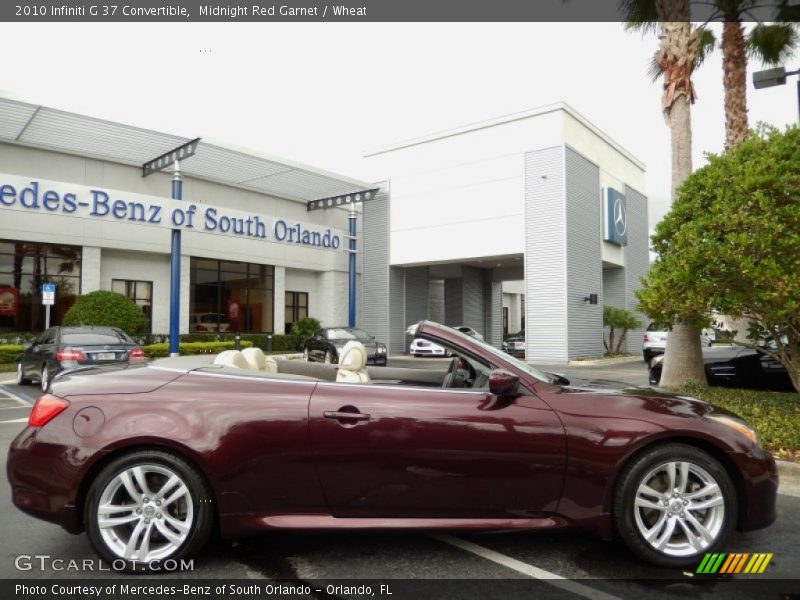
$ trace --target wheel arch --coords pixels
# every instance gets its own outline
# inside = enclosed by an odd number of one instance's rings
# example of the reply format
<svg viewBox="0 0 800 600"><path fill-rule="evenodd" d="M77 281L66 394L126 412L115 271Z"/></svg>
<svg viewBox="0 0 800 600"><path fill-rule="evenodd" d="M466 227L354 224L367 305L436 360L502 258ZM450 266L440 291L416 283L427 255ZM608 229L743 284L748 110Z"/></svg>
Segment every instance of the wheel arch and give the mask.
<svg viewBox="0 0 800 600"><path fill-rule="evenodd" d="M217 531L219 526L218 501L216 490L204 471L188 449L176 446L174 442L168 443L164 441L148 441L114 448L106 453L92 464L82 478L75 499L76 522L82 532L85 528L85 506L88 492L95 478L108 464L125 455L141 451L158 451L170 454L188 463L198 474L211 492L212 500L213 530Z"/></svg>
<svg viewBox="0 0 800 600"><path fill-rule="evenodd" d="M687 435L677 437L661 438L651 440L638 447L621 461L608 484L603 505L604 511L610 515L618 488L619 479L626 467L644 453L658 447L673 444L683 444L694 447L709 454L721 464L730 478L736 491L737 507L737 530L741 525L742 521L747 512L745 485L741 473L734 462L722 448L707 440Z"/></svg>

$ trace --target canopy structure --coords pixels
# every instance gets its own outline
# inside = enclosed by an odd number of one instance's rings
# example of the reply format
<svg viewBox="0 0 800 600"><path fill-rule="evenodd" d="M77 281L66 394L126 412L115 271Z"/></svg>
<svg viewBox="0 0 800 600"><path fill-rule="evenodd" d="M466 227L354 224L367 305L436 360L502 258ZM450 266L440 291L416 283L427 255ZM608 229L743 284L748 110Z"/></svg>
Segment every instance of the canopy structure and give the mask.
<svg viewBox="0 0 800 600"><path fill-rule="evenodd" d="M46 149L140 167L148 161L190 141L192 139L10 99L0 97L0 142L16 143L27 146ZM368 183L305 165L201 139L194 156L180 163L184 175L305 203L318 199L366 191L374 187Z"/></svg>

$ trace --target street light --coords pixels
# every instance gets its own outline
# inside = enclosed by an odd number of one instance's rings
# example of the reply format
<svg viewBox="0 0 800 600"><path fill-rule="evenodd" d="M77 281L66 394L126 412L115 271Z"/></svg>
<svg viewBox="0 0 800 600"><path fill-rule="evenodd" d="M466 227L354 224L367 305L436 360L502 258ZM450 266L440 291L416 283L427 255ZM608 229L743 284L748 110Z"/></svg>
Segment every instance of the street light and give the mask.
<svg viewBox="0 0 800 600"><path fill-rule="evenodd" d="M753 84L756 89L760 89L782 85L786 84L787 75L800 75L800 69L787 72L784 66L770 69L753 73ZM798 112L800 117L800 78L798 78Z"/></svg>

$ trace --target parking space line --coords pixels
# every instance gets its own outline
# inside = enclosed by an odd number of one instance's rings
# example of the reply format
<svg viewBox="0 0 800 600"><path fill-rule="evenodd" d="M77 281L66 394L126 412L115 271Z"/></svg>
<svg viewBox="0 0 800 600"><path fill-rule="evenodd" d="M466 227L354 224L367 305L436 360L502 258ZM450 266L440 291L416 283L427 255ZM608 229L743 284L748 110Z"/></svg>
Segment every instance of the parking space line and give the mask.
<svg viewBox="0 0 800 600"><path fill-rule="evenodd" d="M443 534L437 534L430 537L442 542L466 551L533 578L542 580L549 584L574 594L593 600L621 600L617 597L590 587L513 558L485 547L454 536Z"/></svg>
<svg viewBox="0 0 800 600"><path fill-rule="evenodd" d="M28 422L29 418L25 417L26 418L21 418L9 420L0 421L0 424L24 423Z"/></svg>
<svg viewBox="0 0 800 600"><path fill-rule="evenodd" d="M32 399L28 394L11 392L4 385L0 384L0 390L10 398L14 400L23 406L30 407L32 403L31 401Z"/></svg>

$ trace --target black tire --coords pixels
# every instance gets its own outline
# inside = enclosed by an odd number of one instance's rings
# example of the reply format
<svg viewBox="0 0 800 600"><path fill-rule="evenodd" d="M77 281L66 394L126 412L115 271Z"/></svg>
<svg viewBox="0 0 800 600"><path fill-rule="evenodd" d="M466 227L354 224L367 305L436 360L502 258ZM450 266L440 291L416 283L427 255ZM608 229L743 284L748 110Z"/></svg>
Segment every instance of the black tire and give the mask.
<svg viewBox="0 0 800 600"><path fill-rule="evenodd" d="M612 516L616 533L635 554L647 561L658 566L673 568L695 567L705 553L713 553L722 548L733 530L738 517L738 503L736 490L727 471L715 458L698 448L684 444L672 443L649 448L631 461L621 472L616 485L612 509ZM657 550L645 539L637 524L637 511L648 511L634 505L638 488L646 476L663 464L673 462L686 462L700 468L713 478L722 495L724 511L719 518L719 529L707 546L700 549L687 550L685 555L677 556ZM688 541L678 524L674 524L679 544L681 535ZM667 518L672 507L660 509ZM700 511L691 515L701 515L704 511Z"/></svg>
<svg viewBox="0 0 800 600"><path fill-rule="evenodd" d="M45 362L42 367L40 378L40 385L42 393L47 393L49 390L51 379L49 368Z"/></svg>
<svg viewBox="0 0 800 600"><path fill-rule="evenodd" d="M124 559L109 548L102 536L96 517L102 493L108 484L126 470L141 465L152 465L164 467L178 475L187 488L193 504L194 519L185 538L176 550L161 560L166 561L179 561L193 556L206 544L212 531L214 518L212 495L205 481L195 468L182 459L170 453L158 450L141 450L119 457L106 466L95 478L89 489L84 506L84 525L89 539L94 549L106 564L127 572L145 574L164 571L157 568L153 569L148 562L136 562Z"/></svg>
<svg viewBox="0 0 800 600"><path fill-rule="evenodd" d="M329 349L326 350L323 362L326 364L338 364L338 357L336 353Z"/></svg>
<svg viewBox="0 0 800 600"><path fill-rule="evenodd" d="M23 362L19 361L17 367L17 385L31 385L31 379L23 377L23 370L22 363Z"/></svg>
<svg viewBox="0 0 800 600"><path fill-rule="evenodd" d="M654 357L653 356L648 350L643 350L643 358L645 362L649 364L650 360Z"/></svg>

